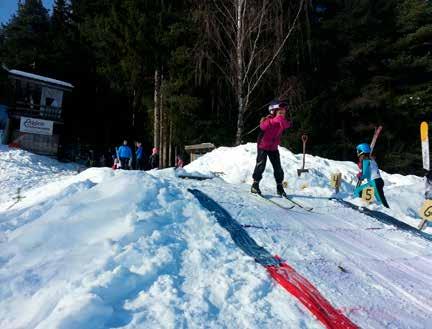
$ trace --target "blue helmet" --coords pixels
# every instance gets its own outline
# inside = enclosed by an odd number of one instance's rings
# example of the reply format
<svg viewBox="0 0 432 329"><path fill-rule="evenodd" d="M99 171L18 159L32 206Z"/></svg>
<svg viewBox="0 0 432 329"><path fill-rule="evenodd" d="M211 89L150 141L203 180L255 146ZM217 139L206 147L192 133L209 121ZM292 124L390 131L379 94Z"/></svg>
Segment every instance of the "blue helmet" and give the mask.
<svg viewBox="0 0 432 329"><path fill-rule="evenodd" d="M368 154L372 153L371 152L371 150L370 145L366 143L362 143L362 144L357 145L356 149L357 151L357 155Z"/></svg>
<svg viewBox="0 0 432 329"><path fill-rule="evenodd" d="M274 100L270 102L268 109L270 113L272 113L278 109L278 108L282 108L286 109L288 108L288 104L285 102L283 102L278 100Z"/></svg>

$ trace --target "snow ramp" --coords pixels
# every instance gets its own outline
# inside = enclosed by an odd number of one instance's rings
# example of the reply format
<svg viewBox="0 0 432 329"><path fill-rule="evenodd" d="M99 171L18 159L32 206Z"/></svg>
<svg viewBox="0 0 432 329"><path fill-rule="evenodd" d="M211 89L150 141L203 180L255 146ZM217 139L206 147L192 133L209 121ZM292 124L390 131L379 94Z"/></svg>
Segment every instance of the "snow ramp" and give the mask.
<svg viewBox="0 0 432 329"><path fill-rule="evenodd" d="M327 328L332 329L353 329L358 327L353 323L340 311L335 309L308 280L304 278L278 256L274 257L264 248L259 246L248 234L236 220L231 217L227 211L216 202L199 190L191 188L190 192L198 199L200 203L214 215L221 226L229 232L235 244L248 255L254 258L256 262L265 267L273 279L294 296Z"/></svg>

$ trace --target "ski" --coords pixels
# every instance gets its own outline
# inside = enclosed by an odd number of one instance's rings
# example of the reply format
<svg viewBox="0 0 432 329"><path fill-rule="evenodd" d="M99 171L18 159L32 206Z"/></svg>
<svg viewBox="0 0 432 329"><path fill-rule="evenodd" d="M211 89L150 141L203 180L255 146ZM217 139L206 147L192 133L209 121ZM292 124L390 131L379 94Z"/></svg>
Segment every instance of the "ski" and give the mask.
<svg viewBox="0 0 432 329"><path fill-rule="evenodd" d="M309 207L297 202L297 201L292 200L288 195L282 195L282 197L292 203L293 205L298 207L309 212L313 211L313 207Z"/></svg>
<svg viewBox="0 0 432 329"><path fill-rule="evenodd" d="M216 177L204 176L188 175L184 175L180 174L175 176L178 178L187 180L188 179L197 180L201 181L202 180L206 180L215 178Z"/></svg>
<svg viewBox="0 0 432 329"><path fill-rule="evenodd" d="M426 171L430 171L430 163L429 146L428 127L428 123L426 122L422 122L420 127L421 135L422 156L423 162L423 167Z"/></svg>
<svg viewBox="0 0 432 329"><path fill-rule="evenodd" d="M251 193L254 195L255 195L261 199L262 199L282 209L286 210L290 210L294 208L295 207L294 205L290 206L284 206L276 202L265 196L261 194L255 193Z"/></svg>
<svg viewBox="0 0 432 329"><path fill-rule="evenodd" d="M428 122L422 122L420 126L420 132L422 152L423 168L426 172L425 179L425 200L421 209L420 212L422 219L418 227L421 231L427 224L427 221L432 221L432 214L431 210L432 206L432 172L430 166L429 140L428 131Z"/></svg>
<svg viewBox="0 0 432 329"><path fill-rule="evenodd" d="M331 197L330 196L329 200L335 201L347 208L357 211L367 216L375 219L387 225L391 225L401 230L406 231L410 233L423 238L429 241L432 241L432 235L423 232L385 213L378 211L369 209L369 208L356 205L352 203L342 199Z"/></svg>
<svg viewBox="0 0 432 329"><path fill-rule="evenodd" d="M371 155L373 152L373 150L375 146L377 140L381 132L383 127L381 126L380 126L376 128L370 145L371 151Z"/></svg>

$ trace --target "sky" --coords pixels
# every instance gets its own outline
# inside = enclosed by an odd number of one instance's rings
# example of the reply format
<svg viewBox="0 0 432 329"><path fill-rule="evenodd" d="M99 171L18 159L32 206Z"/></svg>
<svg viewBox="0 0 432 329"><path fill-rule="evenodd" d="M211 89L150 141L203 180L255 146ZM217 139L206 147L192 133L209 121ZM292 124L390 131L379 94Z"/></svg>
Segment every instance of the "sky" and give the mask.
<svg viewBox="0 0 432 329"><path fill-rule="evenodd" d="M16 11L17 7L17 0L0 0L0 23L6 23L10 18ZM46 8L51 10L54 0L43 0L43 3Z"/></svg>

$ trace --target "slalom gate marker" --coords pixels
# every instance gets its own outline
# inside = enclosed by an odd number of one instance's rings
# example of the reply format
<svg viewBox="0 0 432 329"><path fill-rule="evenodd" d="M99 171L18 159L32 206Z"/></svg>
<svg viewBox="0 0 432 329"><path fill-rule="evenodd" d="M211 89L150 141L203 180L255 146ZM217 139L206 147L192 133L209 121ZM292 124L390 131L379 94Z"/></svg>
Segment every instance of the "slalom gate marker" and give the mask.
<svg viewBox="0 0 432 329"><path fill-rule="evenodd" d="M422 150L423 168L426 170L430 170L430 165L429 144L428 129L428 125L426 122L422 122L420 127L421 141Z"/></svg>
<svg viewBox="0 0 432 329"><path fill-rule="evenodd" d="M332 188L333 187L335 190L336 195L338 193L341 185L342 179L342 174L339 172L331 174L330 183Z"/></svg>
<svg viewBox="0 0 432 329"><path fill-rule="evenodd" d="M421 231L426 225L427 221L432 221L432 200L428 200L431 198L430 191L432 188L430 185L430 179L427 174L425 178L425 200L419 212L422 219L418 227ZM423 168L427 173L431 171L430 164L429 142L428 123L423 121L420 126L420 132L422 152Z"/></svg>
<svg viewBox="0 0 432 329"><path fill-rule="evenodd" d="M422 207L420 211L420 213L422 220L418 227L421 231L423 229L427 221L431 221L432 223L432 200L425 200Z"/></svg>
<svg viewBox="0 0 432 329"><path fill-rule="evenodd" d="M375 193L374 188L370 187L366 187L362 192L362 200L368 205L373 202L373 201L375 197Z"/></svg>
<svg viewBox="0 0 432 329"><path fill-rule="evenodd" d="M360 328L355 324L339 310L334 308L309 281L298 273L278 256L273 256L264 248L260 246L251 238L243 227L222 207L215 201L198 189L188 189L189 192L195 196L202 206L212 213L220 225L228 231L235 244L244 252L255 259L255 261L265 267L270 276L277 282L287 291L295 297L328 329L355 329Z"/></svg>

